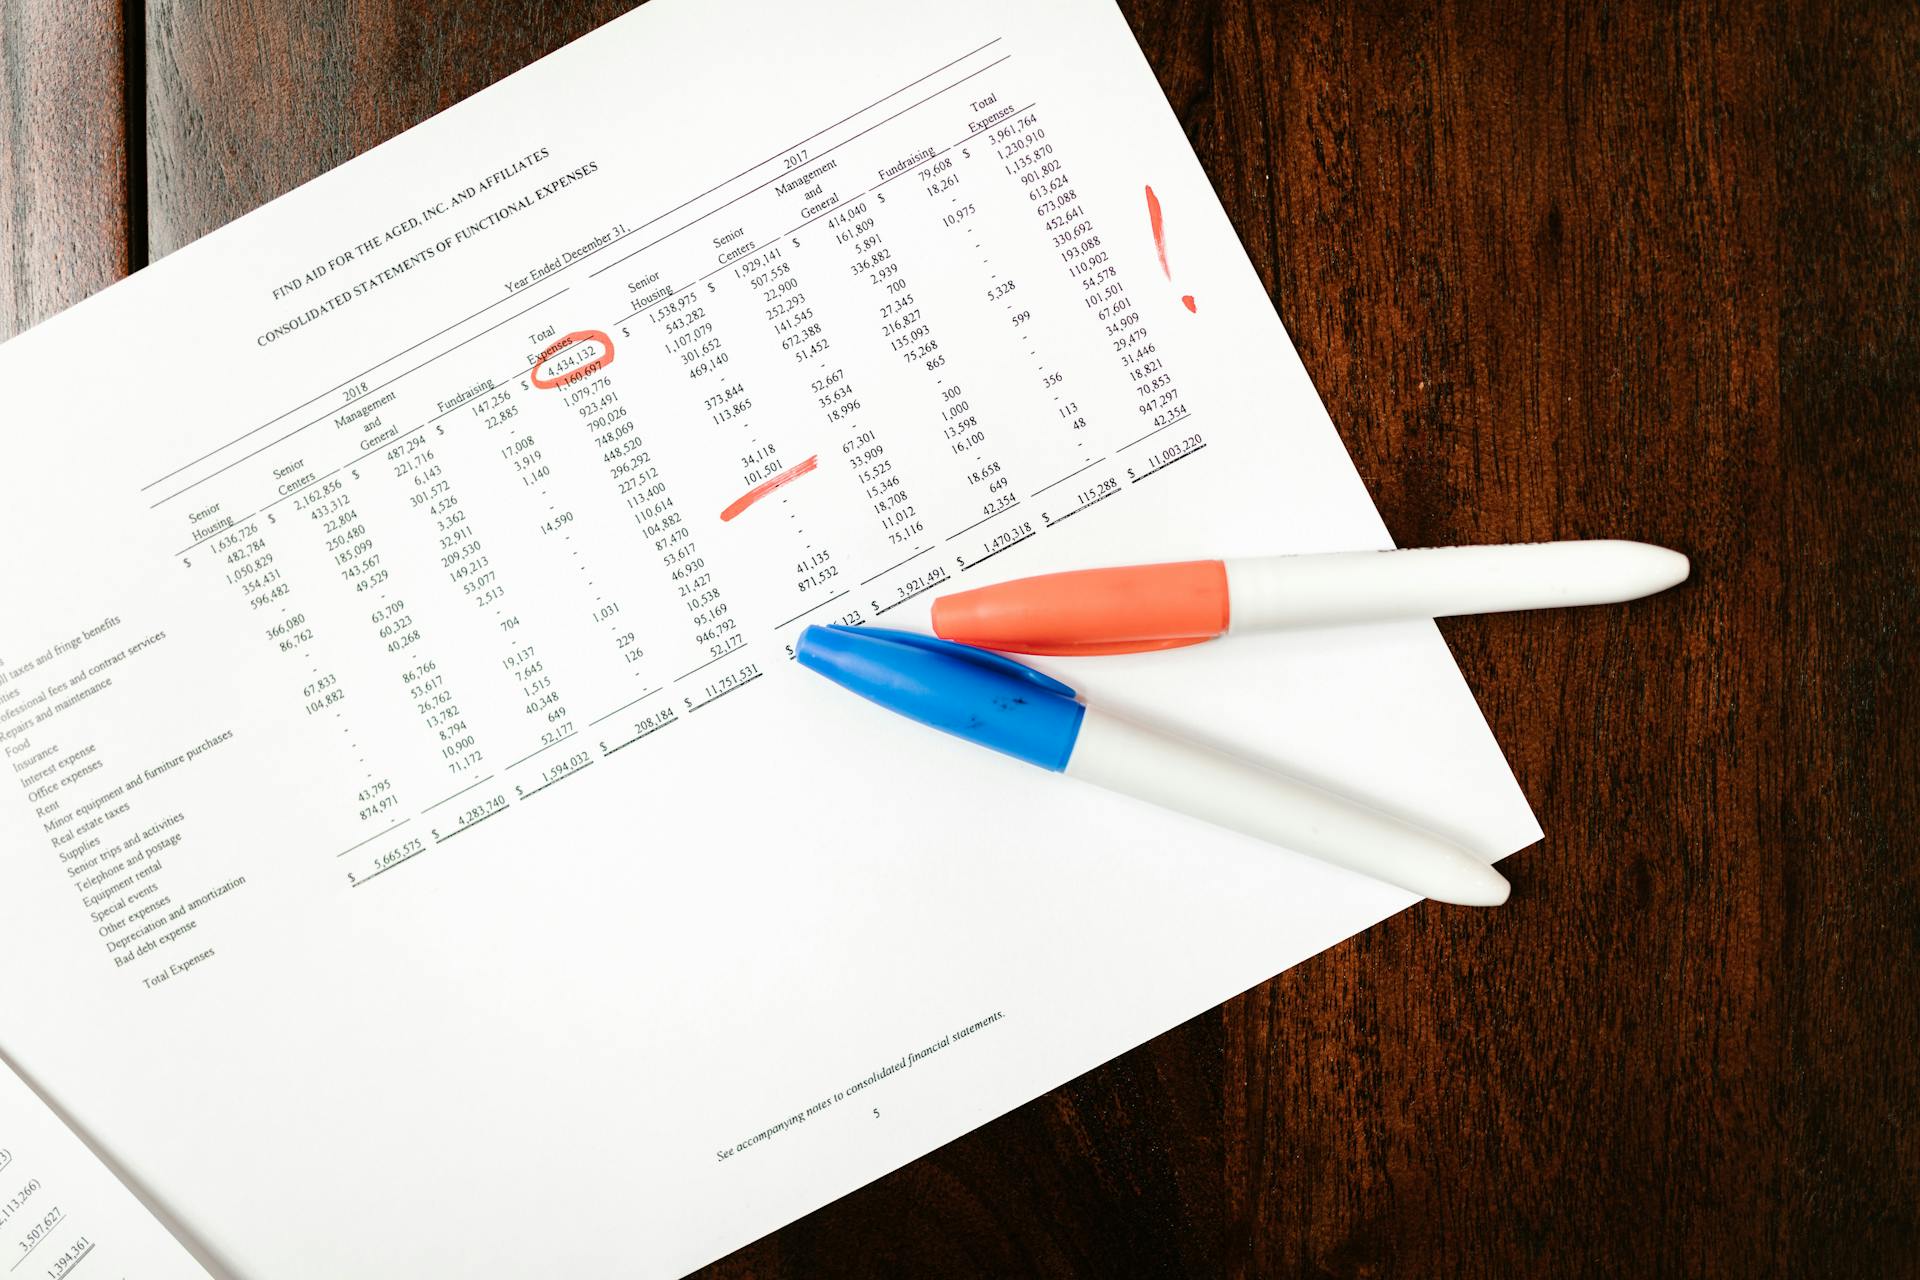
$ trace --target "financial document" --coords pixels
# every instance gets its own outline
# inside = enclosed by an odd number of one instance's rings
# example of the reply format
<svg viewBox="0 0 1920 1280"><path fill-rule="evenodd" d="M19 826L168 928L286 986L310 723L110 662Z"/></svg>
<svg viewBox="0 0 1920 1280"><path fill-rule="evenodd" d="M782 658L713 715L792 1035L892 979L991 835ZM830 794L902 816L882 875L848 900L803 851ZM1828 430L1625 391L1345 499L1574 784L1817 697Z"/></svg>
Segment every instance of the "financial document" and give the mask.
<svg viewBox="0 0 1920 1280"><path fill-rule="evenodd" d="M206 1273L67 1125L0 1059L0 1269L0 1274L30 1280L62 1280L86 1267L85 1275L162 1280L206 1280Z"/></svg>
<svg viewBox="0 0 1920 1280"><path fill-rule="evenodd" d="M1119 13L1103 0L968 4L658 0L0 347L0 761L0 1047L209 1263L233 1277L676 1274L748 1242L1409 905L1404 892L949 740L854 699L790 661L809 623L923 628L938 594L1067 566L1389 546L1389 540L1273 309ZM1106 705L1352 792L1500 858L1540 831L1434 627L1419 623L1235 640L1174 653L1040 663Z"/></svg>

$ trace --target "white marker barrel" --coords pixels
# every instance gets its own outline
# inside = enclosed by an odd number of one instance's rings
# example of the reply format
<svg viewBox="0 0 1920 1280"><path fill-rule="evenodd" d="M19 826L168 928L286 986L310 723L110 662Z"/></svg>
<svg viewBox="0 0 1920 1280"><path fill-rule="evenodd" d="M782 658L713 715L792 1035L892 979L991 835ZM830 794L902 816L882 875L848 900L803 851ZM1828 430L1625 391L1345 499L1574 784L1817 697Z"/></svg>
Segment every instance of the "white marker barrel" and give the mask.
<svg viewBox="0 0 1920 1280"><path fill-rule="evenodd" d="M1466 905L1497 905L1507 900L1509 885L1492 866L1464 848L1357 801L1201 745L1161 734L1088 706L1065 772L1069 775L1361 873L1433 899Z"/></svg>
<svg viewBox="0 0 1920 1280"><path fill-rule="evenodd" d="M1626 540L1588 540L1538 543L1353 552L1225 560L1230 599L1229 633L1617 602L1650 594L1685 580L1690 566L1686 556L1664 548Z"/></svg>

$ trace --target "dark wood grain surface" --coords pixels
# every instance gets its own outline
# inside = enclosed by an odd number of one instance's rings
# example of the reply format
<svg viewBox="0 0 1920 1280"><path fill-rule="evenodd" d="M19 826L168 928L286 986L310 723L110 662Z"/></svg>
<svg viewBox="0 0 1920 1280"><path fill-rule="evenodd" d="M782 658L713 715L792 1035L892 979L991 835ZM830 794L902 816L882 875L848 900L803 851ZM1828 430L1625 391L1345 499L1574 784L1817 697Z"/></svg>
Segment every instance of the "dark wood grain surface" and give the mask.
<svg viewBox="0 0 1920 1280"><path fill-rule="evenodd" d="M125 27L121 0L0 0L0 339L56 313L129 273L133 266L129 195Z"/></svg>
<svg viewBox="0 0 1920 1280"><path fill-rule="evenodd" d="M1419 906L715 1265L711 1275L1920 1275L1920 1268L1920 573L1920 10L1910 4L1344 5L1131 0L1123 6L1398 542L1416 544L1623 535L1666 543L1694 556L1695 579L1677 592L1622 608L1451 621L1443 628L1549 836L1508 865L1515 899L1498 911ZM169 2L130 7L145 97L122 101L119 8L2 0L0 332L9 332L376 143L613 15L622 4ZM115 153L124 110L148 138L131 168Z"/></svg>

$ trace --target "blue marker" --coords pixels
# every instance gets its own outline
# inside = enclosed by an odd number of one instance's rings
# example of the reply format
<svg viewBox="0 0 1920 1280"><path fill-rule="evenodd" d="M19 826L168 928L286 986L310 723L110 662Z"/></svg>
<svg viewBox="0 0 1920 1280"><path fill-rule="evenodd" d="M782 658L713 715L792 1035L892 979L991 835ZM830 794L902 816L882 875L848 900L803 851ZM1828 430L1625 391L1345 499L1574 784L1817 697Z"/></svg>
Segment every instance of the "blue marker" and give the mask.
<svg viewBox="0 0 1920 1280"><path fill-rule="evenodd" d="M982 649L912 633L871 628L809 626L796 645L797 661L863 697L915 720L1009 755L1300 852L1443 902L1491 906L1505 902L1510 888L1502 876L1478 856L1432 832L1422 830L1363 803L1202 745L1164 735L1086 705L1071 687L1008 657Z"/></svg>

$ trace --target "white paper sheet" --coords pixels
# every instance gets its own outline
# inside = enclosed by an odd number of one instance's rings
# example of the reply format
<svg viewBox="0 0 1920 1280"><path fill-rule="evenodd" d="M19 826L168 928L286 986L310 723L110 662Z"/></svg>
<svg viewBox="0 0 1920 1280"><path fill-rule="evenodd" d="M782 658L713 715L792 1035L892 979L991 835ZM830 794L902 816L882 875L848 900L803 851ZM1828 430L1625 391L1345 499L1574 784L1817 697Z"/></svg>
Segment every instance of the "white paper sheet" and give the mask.
<svg viewBox="0 0 1920 1280"><path fill-rule="evenodd" d="M64 1280L84 1269L88 1277L135 1277L145 1280L204 1280L207 1274L114 1175L5 1062L0 1060L0 1273L23 1280Z"/></svg>
<svg viewBox="0 0 1920 1280"><path fill-rule="evenodd" d="M0 792L0 1046L227 1272L248 1277L679 1273L775 1228L1402 908L1404 893L1052 776L897 720L794 666L785 647L809 621L921 626L940 591L1074 565L1388 545L1385 531L1124 22L1107 3L655 2L0 348L7 460L0 478ZM1367 796L1499 857L1538 837L1534 820L1433 627L1421 624L1237 641L1156 656L1046 664L1099 700ZM1164 270L1149 227L1149 185L1165 217Z"/></svg>

